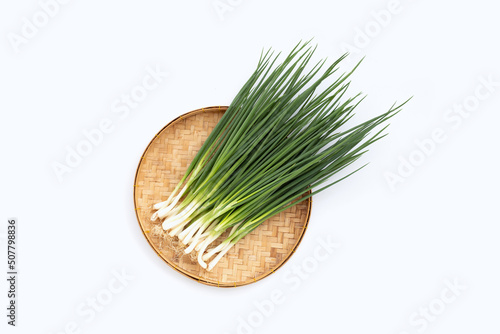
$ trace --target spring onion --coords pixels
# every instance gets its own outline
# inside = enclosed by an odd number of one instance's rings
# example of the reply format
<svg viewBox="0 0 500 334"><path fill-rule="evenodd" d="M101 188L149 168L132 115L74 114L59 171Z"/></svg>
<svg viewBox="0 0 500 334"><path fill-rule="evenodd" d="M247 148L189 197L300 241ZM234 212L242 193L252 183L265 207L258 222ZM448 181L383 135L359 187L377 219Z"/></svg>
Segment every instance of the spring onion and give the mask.
<svg viewBox="0 0 500 334"><path fill-rule="evenodd" d="M160 221L163 230L176 237L186 246L185 253L197 252L198 263L205 269L211 270L234 245L270 217L328 188L359 170L363 166L334 181L329 178L357 161L370 145L386 135L381 133L386 129L387 125L373 135L372 131L399 112L404 104L392 106L389 111L344 131L340 129L353 115L354 110L363 99L360 94L347 98L346 93L350 83L348 79L359 64L351 71L338 76L321 91L318 87L334 76L345 54L328 66L325 59L310 65L315 49L307 42L298 44L283 61L279 62L280 54L275 56L271 50L262 53L255 71L240 90L191 163L183 177L167 199L154 205L155 211L151 219ZM220 244L216 242L226 231L230 232Z"/></svg>

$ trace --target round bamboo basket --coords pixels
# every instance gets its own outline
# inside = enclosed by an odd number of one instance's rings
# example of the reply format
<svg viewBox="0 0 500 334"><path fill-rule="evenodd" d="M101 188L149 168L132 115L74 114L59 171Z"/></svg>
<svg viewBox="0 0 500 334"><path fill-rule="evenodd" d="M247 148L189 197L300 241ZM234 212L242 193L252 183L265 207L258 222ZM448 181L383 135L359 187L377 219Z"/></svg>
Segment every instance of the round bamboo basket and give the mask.
<svg viewBox="0 0 500 334"><path fill-rule="evenodd" d="M170 266L182 274L203 284L220 287L234 287L246 285L257 281L273 273L285 263L296 250L304 234L309 220L312 202L310 198L269 219L237 243L209 273L196 262L195 254L185 254L179 240L171 237L163 231L159 221L152 222L150 218L153 213L152 205L165 200L181 179L190 163L227 108L221 106L204 108L192 111L177 118L165 126L150 142L143 154L136 172L134 187L134 202L136 214L141 230L154 251Z"/></svg>

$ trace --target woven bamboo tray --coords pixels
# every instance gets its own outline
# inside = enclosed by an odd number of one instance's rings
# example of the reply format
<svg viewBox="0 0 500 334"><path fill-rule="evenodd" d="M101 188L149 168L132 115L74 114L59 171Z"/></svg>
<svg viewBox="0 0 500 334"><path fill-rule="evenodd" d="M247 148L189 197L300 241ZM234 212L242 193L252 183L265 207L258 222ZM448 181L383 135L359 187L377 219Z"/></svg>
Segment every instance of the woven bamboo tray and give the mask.
<svg viewBox="0 0 500 334"><path fill-rule="evenodd" d="M312 202L310 198L269 219L237 243L209 273L198 265L194 254L185 255L179 241L163 232L160 221L153 222L149 219L153 213L152 204L165 200L183 176L189 164L225 111L228 107L210 107L192 111L177 118L165 126L151 141L142 156L136 173L134 185L134 205L140 227L147 240L157 254L170 266L186 276L204 284L220 287L237 287L255 282L273 273L286 262L295 251L303 236L309 220Z"/></svg>

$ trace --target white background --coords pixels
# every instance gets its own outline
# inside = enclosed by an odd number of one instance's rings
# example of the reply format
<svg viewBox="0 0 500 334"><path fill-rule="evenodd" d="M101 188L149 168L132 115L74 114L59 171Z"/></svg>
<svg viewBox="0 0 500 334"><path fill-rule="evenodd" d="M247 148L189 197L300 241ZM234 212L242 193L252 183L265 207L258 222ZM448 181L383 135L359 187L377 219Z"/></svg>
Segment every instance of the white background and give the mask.
<svg viewBox="0 0 500 334"><path fill-rule="evenodd" d="M373 13L393 8L389 1L262 1L151 1L70 1L16 49L12 42L13 34L21 36L24 23L42 10L35 0L2 1L0 8L0 55L1 235L1 268L5 268L5 221L12 216L19 218L19 291L18 328L6 326L6 281L0 280L1 333L108 333L112 332L189 333L301 333L306 331L326 333L492 333L500 331L499 213L498 134L500 99L499 4L490 0L462 1L402 0L381 28ZM154 134L177 115L202 107L228 104L255 67L262 47L288 52L299 40L313 38L319 46L315 59L340 57L346 44L356 47L345 69L364 55L368 56L353 78L352 92L362 91L369 95L359 108L356 121L368 118L413 95L413 99L391 123L389 136L375 145L362 161L371 163L365 170L314 198L311 224L296 254L282 269L259 283L235 289L219 289L198 284L171 270L152 250L141 233L134 214L132 195L133 177L142 152ZM59 181L52 167L55 162L64 163L68 150L85 139L82 131L97 128L103 119L111 119L114 127L82 162ZM141 83L150 66L170 73L126 118L112 112L115 101ZM135 277L93 318L76 310L90 298L105 294L116 270ZM288 281L294 267L313 263L318 238L329 237L342 245L308 274L297 288ZM392 189L387 180L387 173L398 174L402 159L419 162ZM273 306L271 314L262 315L254 303L267 299L281 290L285 302ZM427 140L439 128L446 139L423 155L415 141ZM465 286L449 304L440 300L448 279ZM469 102L470 115L459 122L452 107ZM485 94L481 79L496 82L487 98L475 99L476 89ZM432 307L428 320L419 314ZM231 7L219 13L215 5ZM372 36L360 38L363 29Z"/></svg>

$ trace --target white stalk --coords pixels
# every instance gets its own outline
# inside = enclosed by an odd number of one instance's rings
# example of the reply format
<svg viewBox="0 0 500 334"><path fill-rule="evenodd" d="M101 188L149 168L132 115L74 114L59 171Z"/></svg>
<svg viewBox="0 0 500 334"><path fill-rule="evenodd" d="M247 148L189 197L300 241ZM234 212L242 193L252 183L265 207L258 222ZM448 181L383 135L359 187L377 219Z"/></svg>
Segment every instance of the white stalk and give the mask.
<svg viewBox="0 0 500 334"><path fill-rule="evenodd" d="M176 206L171 204L162 208L156 212L158 217L160 218L164 218L168 216L168 215L175 214L179 209L175 207Z"/></svg>
<svg viewBox="0 0 500 334"><path fill-rule="evenodd" d="M178 216L171 216L173 217L169 217L164 220L163 221L162 225L164 230L169 230L172 228L173 228L183 221L182 217Z"/></svg>
<svg viewBox="0 0 500 334"><path fill-rule="evenodd" d="M204 229L203 234L202 233L200 237L203 241L204 240L210 235L210 233L220 221L219 219L215 219L208 227L209 228ZM201 248L201 241L195 248L196 251L199 252Z"/></svg>
<svg viewBox="0 0 500 334"><path fill-rule="evenodd" d="M168 230L175 227L176 226L181 222L188 221L189 223L190 219L189 218L196 208L192 208L192 209L186 212L185 211L187 208L185 210L181 211L181 213L170 217L165 219L162 226L163 226L164 230Z"/></svg>
<svg viewBox="0 0 500 334"><path fill-rule="evenodd" d="M217 253L223 249L229 241L227 239L224 241L218 246L210 250L203 256L203 260L206 261L212 257L215 253ZM229 235L228 238L233 234L241 223L237 223L239 224L234 225L231 230ZM218 233L216 238L222 234L224 232L219 232L221 233Z"/></svg>
<svg viewBox="0 0 500 334"><path fill-rule="evenodd" d="M177 234L181 232L185 225L186 224L180 224L178 225L169 232L169 235L172 237L176 236Z"/></svg>
<svg viewBox="0 0 500 334"><path fill-rule="evenodd" d="M190 230L188 234L184 236L181 240L184 245L188 245L193 239L193 237L198 230L199 230L200 226L198 225L197 227Z"/></svg>
<svg viewBox="0 0 500 334"><path fill-rule="evenodd" d="M201 266L205 269L207 268L207 264L205 262L203 258L203 254L205 250L208 246L210 244L217 239L219 235L211 235L213 236L208 236L201 244L200 249L198 252L198 261Z"/></svg>
<svg viewBox="0 0 500 334"><path fill-rule="evenodd" d="M158 218L160 213L165 213L170 211L175 205L178 201L182 195L187 189L187 185L185 186L184 187L178 195L174 197L178 189L179 185L172 193L166 201L153 205L153 209L158 210L152 215L151 220L154 221ZM163 215L165 216L159 218L163 218L167 215Z"/></svg>
<svg viewBox="0 0 500 334"><path fill-rule="evenodd" d="M173 228L174 228L185 221L181 219L165 219L162 224L162 228L166 231L168 231Z"/></svg>
<svg viewBox="0 0 500 334"><path fill-rule="evenodd" d="M206 261L208 260L214 255L223 249L227 244L226 240L216 247L210 250L204 255L203 256L203 260Z"/></svg>
<svg viewBox="0 0 500 334"><path fill-rule="evenodd" d="M177 214L179 213L179 209L178 207L174 209L173 204L173 202L169 207L162 209L158 211L158 217L162 219L168 216L169 215ZM196 202L192 202L185 208L180 211L180 214L183 215L189 214L193 212L197 209L198 205Z"/></svg>
<svg viewBox="0 0 500 334"><path fill-rule="evenodd" d="M179 239L182 240L186 237L186 236L197 224L197 222L196 221L191 224L178 235Z"/></svg>
<svg viewBox="0 0 500 334"><path fill-rule="evenodd" d="M209 263L207 270L210 271L214 268L214 267L221 259L234 245L234 243L230 242L229 243L219 254L218 254L216 258Z"/></svg>
<svg viewBox="0 0 500 334"><path fill-rule="evenodd" d="M166 201L158 203L153 205L153 207L155 210L159 210L163 208L169 204L170 202L171 201L167 200Z"/></svg>
<svg viewBox="0 0 500 334"><path fill-rule="evenodd" d="M195 247L198 241L205 230L210 230L210 227L212 227L216 225L219 221L219 219L217 219L211 222L207 222L201 225L198 230L195 236L193 238L191 232L190 234L193 239L190 241L191 240L190 238L186 238L186 244L190 242L191 242L191 245L194 243L196 244L193 247L193 248L187 248L192 250Z"/></svg>
<svg viewBox="0 0 500 334"><path fill-rule="evenodd" d="M158 215L156 211L151 217L150 219L151 221L155 221L158 217Z"/></svg>
<svg viewBox="0 0 500 334"><path fill-rule="evenodd" d="M181 226L183 227L187 225L191 220L192 219L183 219L183 217L180 217L176 219L172 219L168 221L166 220L164 221L162 226L164 230L168 231L179 226Z"/></svg>
<svg viewBox="0 0 500 334"><path fill-rule="evenodd" d="M177 192L181 184L179 184L170 195L168 199L166 201L159 203L156 204L152 207L157 210L158 210L162 208L171 204L174 200L177 201L184 193L187 189L187 183L180 192L180 193L176 195Z"/></svg>
<svg viewBox="0 0 500 334"><path fill-rule="evenodd" d="M181 233L179 235L179 239L186 245L191 239L198 229L202 226L202 223L201 218L192 223L192 224Z"/></svg>
<svg viewBox="0 0 500 334"><path fill-rule="evenodd" d="M188 254L190 253L201 244L205 241L206 237L209 234L201 234L197 233L197 234L193 239L191 242L189 247L185 249L185 253Z"/></svg>
<svg viewBox="0 0 500 334"><path fill-rule="evenodd" d="M200 236L201 241L200 239L200 241L195 248L196 253L197 252L201 252L200 251L203 245L203 242L209 237L209 233L207 232L206 232L204 233Z"/></svg>

